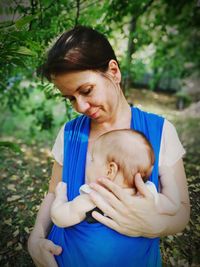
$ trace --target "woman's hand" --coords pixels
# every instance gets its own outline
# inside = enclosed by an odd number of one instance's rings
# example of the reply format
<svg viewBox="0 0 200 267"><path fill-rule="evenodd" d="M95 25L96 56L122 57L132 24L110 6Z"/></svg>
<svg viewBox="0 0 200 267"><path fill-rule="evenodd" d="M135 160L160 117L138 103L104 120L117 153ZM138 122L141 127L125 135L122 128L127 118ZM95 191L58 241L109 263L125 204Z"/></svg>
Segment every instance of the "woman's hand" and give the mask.
<svg viewBox="0 0 200 267"><path fill-rule="evenodd" d="M56 245L51 241L44 238L38 238L30 236L29 240L28 241L28 250L34 262L37 267L58 267L58 266L55 260L54 255L58 255L62 252L62 248L61 247Z"/></svg>
<svg viewBox="0 0 200 267"><path fill-rule="evenodd" d="M56 245L51 241L45 238L48 234L52 225L50 214L51 207L53 202L55 198L55 194L54 194L57 183L62 180L62 167L59 163L55 161L52 170L52 174L49 187L49 191L45 197L42 202L39 210L37 214L36 222L28 240L28 250L34 262L37 267L58 267L58 266L55 260L54 255L60 255L62 251L61 247Z"/></svg>
<svg viewBox="0 0 200 267"><path fill-rule="evenodd" d="M112 182L106 178L101 178L98 180L101 184L90 184L91 188L97 191L90 194L92 200L98 208L99 208L108 216L106 217L99 213L94 211L92 215L96 220L118 232L129 236L133 236L156 237L161 236L167 226L167 216L159 214L156 207L153 194L147 189L139 173L135 177L135 185L140 195L130 195L125 193L122 188Z"/></svg>

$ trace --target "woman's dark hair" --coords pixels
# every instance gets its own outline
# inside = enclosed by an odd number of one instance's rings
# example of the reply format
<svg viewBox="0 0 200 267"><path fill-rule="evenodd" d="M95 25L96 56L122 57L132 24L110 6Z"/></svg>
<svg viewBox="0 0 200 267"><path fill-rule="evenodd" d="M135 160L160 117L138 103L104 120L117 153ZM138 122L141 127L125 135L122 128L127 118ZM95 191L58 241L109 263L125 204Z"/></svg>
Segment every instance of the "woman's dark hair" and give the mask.
<svg viewBox="0 0 200 267"><path fill-rule="evenodd" d="M105 72L108 68L108 64L111 59L117 60L114 51L109 42L104 35L93 29L89 27L83 26L78 26L66 32L64 32L49 51L47 55L47 59L45 63L41 67L39 72L51 82L51 75L63 74L71 71L94 70Z"/></svg>

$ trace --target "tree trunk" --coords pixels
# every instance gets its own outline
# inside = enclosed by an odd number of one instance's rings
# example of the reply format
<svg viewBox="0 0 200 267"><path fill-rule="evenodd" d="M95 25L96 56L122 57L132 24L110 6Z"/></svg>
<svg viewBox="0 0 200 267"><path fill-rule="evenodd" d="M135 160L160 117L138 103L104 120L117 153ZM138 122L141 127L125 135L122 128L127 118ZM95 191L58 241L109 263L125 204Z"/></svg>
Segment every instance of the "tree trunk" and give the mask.
<svg viewBox="0 0 200 267"><path fill-rule="evenodd" d="M126 60L126 71L123 84L123 90L125 94L128 88L130 88L131 82L131 74L130 70L132 58L132 54L135 52L135 48L133 40L134 39L134 35L136 30L136 22L135 17L132 17L131 22L130 20L129 31L129 35L127 51Z"/></svg>

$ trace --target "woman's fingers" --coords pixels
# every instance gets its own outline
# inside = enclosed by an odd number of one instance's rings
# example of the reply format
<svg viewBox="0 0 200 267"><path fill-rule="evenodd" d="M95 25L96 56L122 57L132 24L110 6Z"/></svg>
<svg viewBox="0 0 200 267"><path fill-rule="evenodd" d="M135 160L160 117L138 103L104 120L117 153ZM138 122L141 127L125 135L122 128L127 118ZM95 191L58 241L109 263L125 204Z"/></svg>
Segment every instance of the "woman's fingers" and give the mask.
<svg viewBox="0 0 200 267"><path fill-rule="evenodd" d="M54 255L58 255L62 252L62 248L60 246L56 245L51 241L46 239L44 239L40 246L41 246L41 248L53 254Z"/></svg>
<svg viewBox="0 0 200 267"><path fill-rule="evenodd" d="M127 228L127 225L124 226L119 224L115 221L108 217L106 217L99 213L95 211L91 213L93 214L92 215L96 220L110 228L118 232L119 233L129 236L133 236L135 237L140 236L140 233L137 228L137 224L136 227L135 229L133 222L131 225L131 229Z"/></svg>
<svg viewBox="0 0 200 267"><path fill-rule="evenodd" d="M54 267L58 267L58 266L55 260L54 255L58 255L62 252L62 248L60 246L56 245L51 241L46 239L45 239L40 242L41 259L40 259L42 263L40 263L42 267L43 266Z"/></svg>
<svg viewBox="0 0 200 267"><path fill-rule="evenodd" d="M92 200L98 208L100 208L106 215L105 217L97 212L93 212L92 215L96 220L114 230L122 234L129 236L143 236L154 237L155 235L154 224L155 226L154 219L158 225L157 214L157 212L153 195L143 181L140 174L137 174L135 178L135 184L139 193L135 195L130 195L126 193L126 191L106 178L102 178L98 180L101 184L91 184L93 191L90 195Z"/></svg>
<svg viewBox="0 0 200 267"><path fill-rule="evenodd" d="M37 260L33 258L33 261L36 267L46 267L44 265L40 264Z"/></svg>
<svg viewBox="0 0 200 267"><path fill-rule="evenodd" d="M103 216L103 215L95 211L93 212L92 213L92 217L96 219L96 220L112 229L118 231L119 233L119 229L120 227L115 221L114 222L111 218Z"/></svg>
<svg viewBox="0 0 200 267"><path fill-rule="evenodd" d="M54 255L47 251L43 252L43 253L40 259L41 262L40 262L33 258L33 260L36 266L39 267L58 267L58 266L54 257Z"/></svg>
<svg viewBox="0 0 200 267"><path fill-rule="evenodd" d="M62 248L60 246L54 245L54 246L50 248L50 252L54 255L60 255L62 251Z"/></svg>
<svg viewBox="0 0 200 267"><path fill-rule="evenodd" d="M93 188L97 191L102 195L108 198L109 196L110 198L111 200L111 196L113 196L113 193L114 194L117 198L114 199L118 200L116 199L118 198L119 200L123 200L126 194L124 194L122 188L108 179L106 178L99 178L98 180L100 183L101 184L108 189L109 190L106 190L104 189L103 191L103 187L99 188L97 188L99 187ZM112 194L108 194L109 192L107 191L111 191L112 193ZM117 202L120 203L120 201ZM113 201L113 198L112 199Z"/></svg>
<svg viewBox="0 0 200 267"><path fill-rule="evenodd" d="M91 184L91 188L95 190L100 196L100 197L93 195L94 197L94 203L101 209L101 207L97 205L103 205L108 208L107 209L111 207L116 211L120 212L122 215L124 212L124 202L117 197L113 192L105 187L105 185L93 184ZM125 196L122 198L124 201L130 197L131 196L123 192L123 188L119 187L119 191L121 191L119 195L122 197L122 194ZM102 209L106 214L108 212L108 214L111 217L110 211L108 211L106 211ZM96 198L96 197L98 197L98 204ZM107 180L109 181L110 180L106 179ZM106 183L108 181L104 182ZM111 184L113 183L111 182L110 182ZM116 193L116 190L115 191Z"/></svg>
<svg viewBox="0 0 200 267"><path fill-rule="evenodd" d="M103 213L114 219L115 217L116 219L117 214L116 210L107 202L103 198L100 194L97 193L99 192L94 192L90 193L90 195L91 199L98 208L103 211Z"/></svg>
<svg viewBox="0 0 200 267"><path fill-rule="evenodd" d="M59 255L62 251L62 247L59 246L55 244L51 241L44 238L31 236L28 241L28 250L34 262L37 267L58 267L58 266L55 260L54 255Z"/></svg>
<svg viewBox="0 0 200 267"><path fill-rule="evenodd" d="M152 194L147 187L143 181L141 177L140 173L137 173L135 176L135 185L137 189L137 190L143 197L152 198L153 198L153 195Z"/></svg>
<svg viewBox="0 0 200 267"><path fill-rule="evenodd" d="M114 192L108 187L107 188L107 183L109 183L109 182L115 186L115 184L114 184L106 178L101 178L101 183L100 185L95 183L90 184L90 187L99 193L102 197L108 201L115 201L117 205L118 204L120 203L119 199L115 197L115 194L113 195ZM122 191L122 189L120 186L119 189L120 190ZM106 180L105 181L105 182L102 181ZM113 192L108 192L111 191Z"/></svg>
<svg viewBox="0 0 200 267"><path fill-rule="evenodd" d="M45 260L44 258L45 262L45 267L48 267L46 266L51 267L58 267L58 266L54 257L53 254L49 253L51 252L46 252L44 256Z"/></svg>

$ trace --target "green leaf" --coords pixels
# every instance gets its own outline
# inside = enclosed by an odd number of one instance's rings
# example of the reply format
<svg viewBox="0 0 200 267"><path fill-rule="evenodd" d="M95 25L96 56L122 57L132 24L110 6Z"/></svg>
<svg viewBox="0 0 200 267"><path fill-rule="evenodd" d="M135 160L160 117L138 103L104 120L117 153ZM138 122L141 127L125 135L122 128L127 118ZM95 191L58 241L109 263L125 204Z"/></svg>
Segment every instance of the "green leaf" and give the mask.
<svg viewBox="0 0 200 267"><path fill-rule="evenodd" d="M27 16L26 16L22 18L21 18L15 22L16 28L19 29L20 29L29 23L33 20L35 16L31 15Z"/></svg>
<svg viewBox="0 0 200 267"><path fill-rule="evenodd" d="M22 46L20 47L19 48L16 52L18 54L30 56L35 56L38 54L28 48L23 46Z"/></svg>

